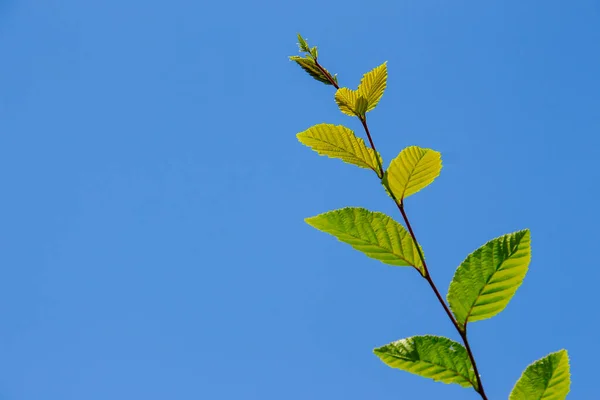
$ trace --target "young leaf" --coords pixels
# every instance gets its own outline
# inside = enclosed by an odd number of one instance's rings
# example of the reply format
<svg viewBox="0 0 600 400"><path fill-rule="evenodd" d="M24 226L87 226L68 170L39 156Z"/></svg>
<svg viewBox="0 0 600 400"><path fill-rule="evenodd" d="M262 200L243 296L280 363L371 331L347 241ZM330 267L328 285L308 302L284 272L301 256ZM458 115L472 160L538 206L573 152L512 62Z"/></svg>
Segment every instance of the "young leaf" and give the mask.
<svg viewBox="0 0 600 400"><path fill-rule="evenodd" d="M361 116L365 116L365 115L368 110L369 103L368 103L367 99L363 96L359 96L356 101L355 106L355 111L357 115Z"/></svg>
<svg viewBox="0 0 600 400"><path fill-rule="evenodd" d="M342 112L347 115L352 116L360 116L361 114L356 111L356 105L358 98L357 92L353 90L346 88L341 88L336 91L335 96L335 100L339 107Z"/></svg>
<svg viewBox="0 0 600 400"><path fill-rule="evenodd" d="M301 52L309 52L310 50L308 44L304 38L298 33L297 35L298 39L298 43L299 49Z"/></svg>
<svg viewBox="0 0 600 400"><path fill-rule="evenodd" d="M448 291L447 300L459 324L464 327L468 323L493 317L504 309L522 282L527 272L531 256L530 241L530 233L527 229L499 237L488 242L472 253L463 261L456 271Z"/></svg>
<svg viewBox="0 0 600 400"><path fill-rule="evenodd" d="M315 61L311 57L289 56L290 60L294 61L311 76L315 79L326 84L330 85L332 84L329 80L327 76L317 66Z"/></svg>
<svg viewBox="0 0 600 400"><path fill-rule="evenodd" d="M386 62L382 64L364 75L358 87L358 91L359 97L362 96L367 100L368 105L366 112L373 110L381 99L387 84L387 67Z"/></svg>
<svg viewBox="0 0 600 400"><path fill-rule="evenodd" d="M477 387L475 374L466 350L461 344L444 337L427 335L423 336L415 336L388 344L373 351L384 363L393 368L397 368L408 372L448 384L455 383L465 387Z"/></svg>
<svg viewBox="0 0 600 400"><path fill-rule="evenodd" d="M413 266L424 276L424 271L417 250L410 235L404 227L385 214L378 212L372 212L363 208L347 207L304 219L308 224L318 229L334 236L339 240L366 254L367 256L393 266Z"/></svg>
<svg viewBox="0 0 600 400"><path fill-rule="evenodd" d="M305 131L298 133L297 137L300 142L311 148L319 154L333 158L338 158L346 162L362 168L368 168L380 174L378 166L377 157L381 160L380 156L374 152L371 148L366 146L363 139L356 137L353 131L341 125L326 124L322 123L314 126Z"/></svg>
<svg viewBox="0 0 600 400"><path fill-rule="evenodd" d="M390 188L396 199L401 200L419 191L430 184L440 173L442 168L441 155L439 152L429 149L412 146L406 148L392 161L385 174L384 180L384 184Z"/></svg>
<svg viewBox="0 0 600 400"><path fill-rule="evenodd" d="M386 87L387 75L387 71L386 62L364 75L357 90L352 90L348 88L339 88L335 95L335 100L342 112L346 115L363 117L369 111L375 108L381 98Z"/></svg>
<svg viewBox="0 0 600 400"><path fill-rule="evenodd" d="M570 371L568 355L566 350L560 350L545 357L529 365L518 380L510 395L509 400L529 400L533 399L548 400L564 400L570 390Z"/></svg>

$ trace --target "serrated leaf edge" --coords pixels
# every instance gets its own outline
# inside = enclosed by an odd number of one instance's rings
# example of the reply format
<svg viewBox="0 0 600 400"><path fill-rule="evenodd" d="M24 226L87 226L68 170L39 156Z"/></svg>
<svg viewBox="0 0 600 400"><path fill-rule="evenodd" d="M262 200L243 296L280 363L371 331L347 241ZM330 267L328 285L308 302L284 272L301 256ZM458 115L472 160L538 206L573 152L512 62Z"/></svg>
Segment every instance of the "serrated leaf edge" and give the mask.
<svg viewBox="0 0 600 400"><path fill-rule="evenodd" d="M418 335L395 341L374 349L373 352L381 359L381 357L378 353L378 350L388 346L393 345L399 342L410 340L416 337L423 338L429 338L442 339L451 342L451 345L459 345L464 351L467 356L466 360L467 360L473 374L475 374L473 366L470 359L468 357L467 349L461 344L453 340L443 336L433 335ZM450 370L471 384L471 387L476 388L478 387L477 381L475 376L473 376L474 382L471 377L462 375L458 370ZM441 382L442 380L420 375L408 370L397 368L418 376L430 379L437 382ZM426 361L419 360L419 362L447 369L446 366ZM452 382L463 387L470 387L456 382ZM392 355L388 355L389 357L399 359L399 358ZM386 361L380 360L390 367L395 368L384 362ZM401 361L412 362L409 360L403 360Z"/></svg>

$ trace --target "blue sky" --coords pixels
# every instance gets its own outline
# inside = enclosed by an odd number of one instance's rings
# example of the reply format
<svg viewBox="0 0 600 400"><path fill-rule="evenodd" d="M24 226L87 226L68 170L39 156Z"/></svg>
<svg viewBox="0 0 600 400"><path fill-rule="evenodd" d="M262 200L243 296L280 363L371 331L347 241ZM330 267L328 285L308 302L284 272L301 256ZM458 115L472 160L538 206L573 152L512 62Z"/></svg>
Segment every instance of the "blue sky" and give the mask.
<svg viewBox="0 0 600 400"><path fill-rule="evenodd" d="M25 0L4 0L0 4L0 238L0 398L36 400L177 399L477 399L477 394L454 385L444 385L386 367L371 352L374 347L411 335L435 334L458 338L426 284L413 269L381 265L305 224L303 218L345 206L362 206L400 218L371 172L317 156L297 142L294 134L320 122L344 124L359 132L357 121L338 112L331 88L312 80L286 58L296 53L296 31L319 46L322 63L339 75L341 85L355 87L363 73L388 60L389 87L369 121L377 146L387 162L409 144L441 150L445 168L434 184L407 200L407 209L438 286L445 293L457 265L470 252L493 237L528 227L532 233L533 258L528 276L507 309L497 317L471 325L471 341L490 400L505 398L526 365L550 352L566 347L572 359L572 399L591 399L597 391L599 270L597 265L600 104L600 5L596 0L563 1L306 1L298 3L264 0L250 2Z"/></svg>

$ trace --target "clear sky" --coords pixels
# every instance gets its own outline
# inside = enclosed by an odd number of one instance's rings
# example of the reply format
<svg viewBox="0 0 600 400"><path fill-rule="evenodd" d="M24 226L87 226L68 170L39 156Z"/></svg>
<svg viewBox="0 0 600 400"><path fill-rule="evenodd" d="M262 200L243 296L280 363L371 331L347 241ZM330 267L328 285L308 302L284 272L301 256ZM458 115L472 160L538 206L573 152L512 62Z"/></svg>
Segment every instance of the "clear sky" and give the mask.
<svg viewBox="0 0 600 400"><path fill-rule="evenodd" d="M371 172L316 155L297 142L294 134L320 122L344 124L359 132L359 122L338 112L331 88L312 80L286 57L297 53L296 31L319 46L321 60L345 86L355 87L363 73L388 60L389 85L377 109L368 116L375 141L386 162L409 144L441 150L445 167L436 182L407 201L407 210L425 252L433 276L444 295L455 269L467 254L491 238L528 227L532 233L533 260L524 283L503 314L470 326L471 341L490 399L504 399L527 364L563 347L569 350L572 364L572 399L594 399L597 393L599 301L598 232L598 149L600 145L600 4L597 0L563 1L274 1L0 0L0 398L4 400L212 399L477 399L475 392L390 369L371 353L374 347L419 333L458 337L423 279L413 269L385 266L303 223L303 218L346 206L362 206L401 218Z"/></svg>

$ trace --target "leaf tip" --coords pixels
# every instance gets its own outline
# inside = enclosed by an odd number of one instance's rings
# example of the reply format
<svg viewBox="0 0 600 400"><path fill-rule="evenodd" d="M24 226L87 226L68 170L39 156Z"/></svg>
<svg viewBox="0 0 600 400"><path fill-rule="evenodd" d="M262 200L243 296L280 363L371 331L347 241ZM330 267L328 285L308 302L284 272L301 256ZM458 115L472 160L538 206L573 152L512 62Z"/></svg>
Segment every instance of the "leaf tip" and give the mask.
<svg viewBox="0 0 600 400"><path fill-rule="evenodd" d="M558 350L556 353L567 358L567 361L569 361L569 357L568 352L567 350L563 348L563 349Z"/></svg>

